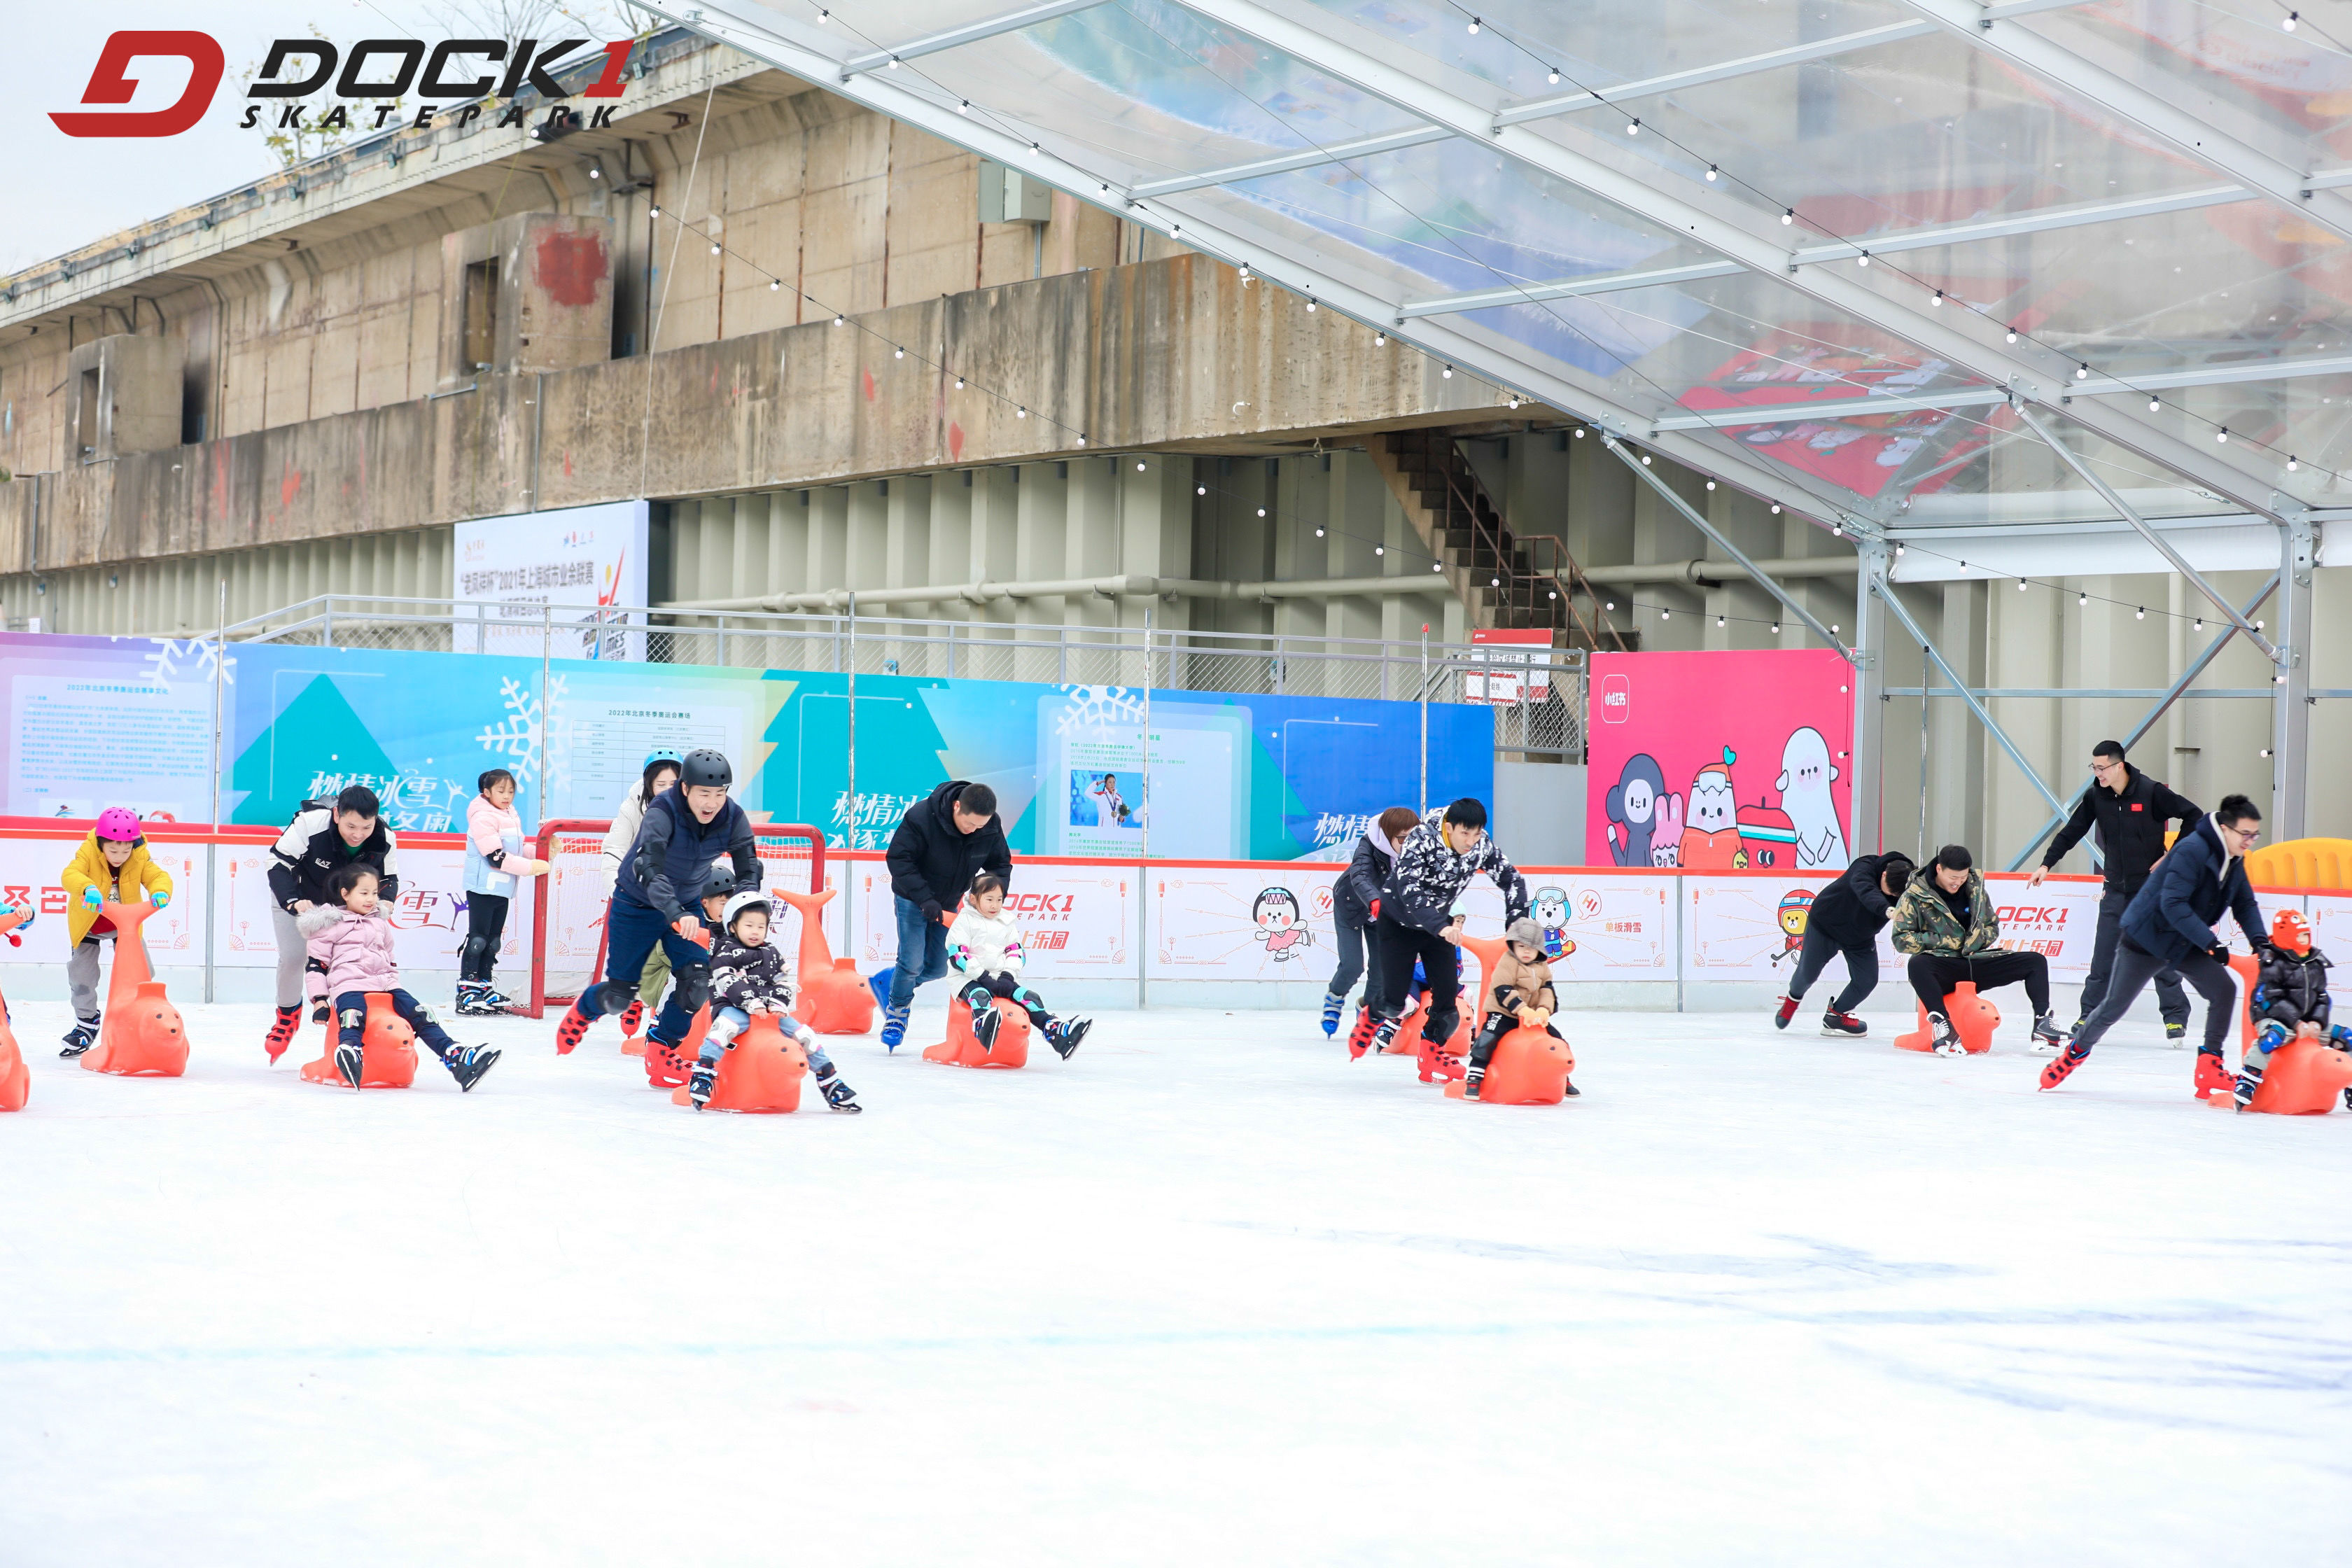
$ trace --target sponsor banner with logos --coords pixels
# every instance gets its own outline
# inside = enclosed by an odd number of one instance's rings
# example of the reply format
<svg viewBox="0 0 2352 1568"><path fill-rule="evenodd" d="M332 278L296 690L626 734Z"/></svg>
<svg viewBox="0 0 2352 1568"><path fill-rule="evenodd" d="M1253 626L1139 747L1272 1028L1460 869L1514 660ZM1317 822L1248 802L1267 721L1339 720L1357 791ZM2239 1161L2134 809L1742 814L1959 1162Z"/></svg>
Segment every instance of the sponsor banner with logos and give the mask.
<svg viewBox="0 0 2352 1568"><path fill-rule="evenodd" d="M31 926L18 928L19 946L0 939L0 964L63 964L68 956L68 895L61 879L61 872L80 847L80 836L51 837L0 837L0 903L37 910ZM203 963L204 845L149 842L150 858L173 880L169 906L142 924L142 934L154 965L174 967Z"/></svg>
<svg viewBox="0 0 2352 1568"><path fill-rule="evenodd" d="M1542 930L1549 962L1557 983L1644 981L1671 981L1675 976L1674 901L1679 879L1674 876L1599 872L1579 868L1522 868L1532 900L1531 916ZM1473 934L1498 935L1506 910L1500 892L1483 878L1473 882L1464 900Z"/></svg>
<svg viewBox="0 0 2352 1568"><path fill-rule="evenodd" d="M1686 876L1678 879L1683 901L1682 963L1685 978L1691 982L1765 981L1784 984L1794 968L1812 899L1833 879L1826 876L1792 874L1782 876Z"/></svg>

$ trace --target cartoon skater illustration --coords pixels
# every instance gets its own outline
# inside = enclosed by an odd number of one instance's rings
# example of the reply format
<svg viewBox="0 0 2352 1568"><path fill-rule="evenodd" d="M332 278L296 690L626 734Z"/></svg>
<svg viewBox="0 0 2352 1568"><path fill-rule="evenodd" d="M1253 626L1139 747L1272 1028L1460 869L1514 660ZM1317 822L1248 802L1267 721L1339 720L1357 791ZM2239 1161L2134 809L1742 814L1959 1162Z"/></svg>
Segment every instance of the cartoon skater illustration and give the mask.
<svg viewBox="0 0 2352 1568"><path fill-rule="evenodd" d="M1559 960L1574 952L1577 945L1567 934L1565 929L1569 916L1569 900L1565 889L1556 886L1547 886L1536 889L1531 913L1541 931L1543 952L1548 962Z"/></svg>
<svg viewBox="0 0 2352 1568"><path fill-rule="evenodd" d="M1815 892L1807 889L1794 889L1784 894L1778 907L1776 921L1784 935L1784 947L1770 959L1773 965L1799 954L1802 946Z"/></svg>
<svg viewBox="0 0 2352 1568"><path fill-rule="evenodd" d="M1654 858L1654 838L1664 837L1662 847L1670 857L1675 851L1675 837L1659 835L1664 774L1657 762L1646 753L1636 753L1624 763L1618 784L1607 790L1603 810L1610 825L1607 833L1613 863L1621 867L1644 867L1660 863ZM1675 833L1679 834L1680 810L1678 798L1665 797L1672 801Z"/></svg>
<svg viewBox="0 0 2352 1568"><path fill-rule="evenodd" d="M1817 730L1802 726L1790 735L1784 746L1780 773L1774 786L1781 792L1780 809L1787 815L1794 831L1798 868L1845 869L1851 858L1830 785L1841 774L1832 763L1826 742Z"/></svg>
<svg viewBox="0 0 2352 1568"><path fill-rule="evenodd" d="M1312 930L1306 925L1297 897L1287 888L1273 887L1260 891L1253 904L1254 940L1265 943L1267 955L1278 963L1300 960L1312 943Z"/></svg>
<svg viewBox="0 0 2352 1568"><path fill-rule="evenodd" d="M1745 868L1748 860L1740 843L1735 795L1729 768L1737 754L1726 746L1720 763L1711 763L1699 770L1691 785L1686 813L1687 824L1679 837L1678 865L1686 869L1726 870Z"/></svg>

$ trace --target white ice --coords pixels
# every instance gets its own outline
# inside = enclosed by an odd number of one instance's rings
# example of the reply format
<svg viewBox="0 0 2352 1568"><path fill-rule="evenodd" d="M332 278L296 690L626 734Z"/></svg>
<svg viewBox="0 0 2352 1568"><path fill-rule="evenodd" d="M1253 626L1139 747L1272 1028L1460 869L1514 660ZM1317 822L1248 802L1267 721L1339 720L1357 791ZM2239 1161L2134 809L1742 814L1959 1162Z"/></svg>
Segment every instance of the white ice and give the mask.
<svg viewBox="0 0 2352 1568"><path fill-rule="evenodd" d="M866 1115L698 1116L649 1089L610 1025L560 1059L546 1024L504 1019L462 1031L508 1053L468 1097L427 1064L414 1091L356 1094L298 1082L316 1029L275 1069L263 1066L260 1008L187 1007L196 1057L183 1081L103 1079L55 1058L62 1005L20 1002L15 1024L36 1069L31 1108L0 1124L0 1563L35 1565L684 1563L2176 1563L2344 1562L2352 1487L2351 1117L2232 1117L2190 1100L2190 1058L2134 1025L2051 1094L2014 1026L1990 1058L1947 1061L1864 1043L1773 1032L1762 1016L1571 1014L1582 1099L1542 1110L1447 1102L1401 1058L1350 1061L1300 1014L1107 1013L1078 1056L1006 1073L943 1068L859 1038L834 1044Z"/></svg>

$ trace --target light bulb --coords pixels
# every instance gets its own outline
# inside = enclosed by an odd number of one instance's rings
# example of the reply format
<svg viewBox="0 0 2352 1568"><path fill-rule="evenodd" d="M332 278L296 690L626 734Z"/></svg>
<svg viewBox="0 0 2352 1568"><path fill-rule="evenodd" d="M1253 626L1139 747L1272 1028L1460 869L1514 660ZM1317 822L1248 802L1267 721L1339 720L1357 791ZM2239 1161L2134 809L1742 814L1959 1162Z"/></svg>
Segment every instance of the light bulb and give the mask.
<svg viewBox="0 0 2352 1568"><path fill-rule="evenodd" d="M1318 538L1325 537L1325 530L1322 526L1318 526L1315 531L1315 536Z"/></svg>
<svg viewBox="0 0 2352 1568"><path fill-rule="evenodd" d="M1938 288L1934 293L1932 300L1932 305L1938 308L1943 304L1945 297L1944 291Z"/></svg>
<svg viewBox="0 0 2352 1568"><path fill-rule="evenodd" d="M1604 605L1604 608L1609 611L1612 611L1616 608L1614 601L1606 601Z"/></svg>
<svg viewBox="0 0 2352 1568"><path fill-rule="evenodd" d="M2078 605L2083 606L2087 606L2088 602L2088 597L2086 593L2078 595Z"/></svg>
<svg viewBox="0 0 2352 1568"><path fill-rule="evenodd" d="M1661 606L1660 613L1661 619L1671 619L1671 610Z"/></svg>
<svg viewBox="0 0 2352 1568"><path fill-rule="evenodd" d="M601 179L601 169L592 166L589 172L589 177L593 179Z"/></svg>
<svg viewBox="0 0 2352 1568"><path fill-rule="evenodd" d="M1642 458L1643 466L1652 466L1652 458L1650 455L1645 453Z"/></svg>
<svg viewBox="0 0 2352 1568"><path fill-rule="evenodd" d="M820 8L817 19L820 24L827 23L830 18L829 9Z"/></svg>
<svg viewBox="0 0 2352 1568"><path fill-rule="evenodd" d="M1171 237L1173 238L1181 236L1181 224L1171 224L1170 231Z"/></svg>
<svg viewBox="0 0 2352 1568"><path fill-rule="evenodd" d="M901 63L898 56L892 55L887 62L887 68L896 69L900 68Z"/></svg>
<svg viewBox="0 0 2352 1568"><path fill-rule="evenodd" d="M1205 486L1200 486L1196 485L1196 496L1205 496L1206 492Z"/></svg>
<svg viewBox="0 0 2352 1568"><path fill-rule="evenodd" d="M905 352L903 347L894 347L894 359L903 359Z"/></svg>
<svg viewBox="0 0 2352 1568"><path fill-rule="evenodd" d="M1482 18L1474 16L1467 24L1467 32L1471 35L1475 36L1480 32L1482 25Z"/></svg>
<svg viewBox="0 0 2352 1568"><path fill-rule="evenodd" d="M657 205L649 205L649 215L653 216L661 216L661 210Z"/></svg>
<svg viewBox="0 0 2352 1568"><path fill-rule="evenodd" d="M1781 631L1781 626L1780 623L1776 622L1771 624L1771 630L1774 635L1779 635Z"/></svg>
<svg viewBox="0 0 2352 1568"><path fill-rule="evenodd" d="M710 247L710 254L715 256L720 254L721 247L718 243L713 243Z"/></svg>
<svg viewBox="0 0 2352 1568"><path fill-rule="evenodd" d="M1432 567L1433 572L1442 573L1443 567L1442 563L1433 561Z"/></svg>
<svg viewBox="0 0 2352 1568"><path fill-rule="evenodd" d="M1557 589L1549 592L1548 595L1549 599L1557 601L1558 595Z"/></svg>
<svg viewBox="0 0 2352 1568"><path fill-rule="evenodd" d="M2020 578L2017 583L2018 591L2025 591L2028 586L2028 581L2024 578Z"/></svg>
<svg viewBox="0 0 2352 1568"><path fill-rule="evenodd" d="M2018 341L2018 334L2014 329L2010 329L2006 334L2006 342L2013 345Z"/></svg>
<svg viewBox="0 0 2352 1568"><path fill-rule="evenodd" d="M1261 507L1256 509L1256 514L1259 518L1263 518L1266 516L1266 508Z"/></svg>
<svg viewBox="0 0 2352 1568"><path fill-rule="evenodd" d="M1375 332L1375 347L1385 346L1386 340L1384 332Z"/></svg>
<svg viewBox="0 0 2352 1568"><path fill-rule="evenodd" d="M1500 581L1499 576L1490 577L1490 586L1495 587L1499 587Z"/></svg>
<svg viewBox="0 0 2352 1568"><path fill-rule="evenodd" d="M1726 625L1726 617L1719 614L1715 622L1719 628Z"/></svg>
<svg viewBox="0 0 2352 1568"><path fill-rule="evenodd" d="M1794 216L1793 208L1787 208L1784 212L1780 220L1784 226L1792 225Z"/></svg>
<svg viewBox="0 0 2352 1568"><path fill-rule="evenodd" d="M1904 553L1906 547L1902 543L1898 542L1895 547L1895 553L1898 558Z"/></svg>
<svg viewBox="0 0 2352 1568"><path fill-rule="evenodd" d="M2091 371L2086 362L2078 364L2074 378L2079 381L2086 379Z"/></svg>
<svg viewBox="0 0 2352 1568"><path fill-rule="evenodd" d="M1311 313L1317 311L1317 304L1311 296L1307 300L1306 306L1307 310Z"/></svg>
<svg viewBox="0 0 2352 1568"><path fill-rule="evenodd" d="M1782 510L1780 504L1775 503L1770 508L1771 512L1776 515L1780 513Z"/></svg>
<svg viewBox="0 0 2352 1568"><path fill-rule="evenodd" d="M1706 482L1706 489L1711 491L1717 489L1717 484L1715 480L1710 479Z"/></svg>
<svg viewBox="0 0 2352 1568"><path fill-rule="evenodd" d="M1385 549L1384 545L1375 545L1375 556L1384 556Z"/></svg>
<svg viewBox="0 0 2352 1568"><path fill-rule="evenodd" d="M1586 433L1584 427L1579 426L1573 432L1575 438L1584 438Z"/></svg>
<svg viewBox="0 0 2352 1568"><path fill-rule="evenodd" d="M960 390L964 388L966 384L963 376L960 374L956 379L955 384L955 388Z"/></svg>
<svg viewBox="0 0 2352 1568"><path fill-rule="evenodd" d="M1024 406L1017 406L1016 415L1018 418L1025 419L1028 416L1028 412Z"/></svg>
<svg viewBox="0 0 2352 1568"><path fill-rule="evenodd" d="M834 321L834 324L838 328L845 325L845 316L837 313Z"/></svg>
<svg viewBox="0 0 2352 1568"><path fill-rule="evenodd" d="M1135 465L1136 470L1139 472L1146 471L1146 463L1141 460L1138 460Z"/></svg>
<svg viewBox="0 0 2352 1568"><path fill-rule="evenodd" d="M1507 406L1512 410L1516 410L1519 405L1518 400L1514 397L1508 400Z"/></svg>
<svg viewBox="0 0 2352 1568"><path fill-rule="evenodd" d="M2299 13L2291 11L2282 23L2283 29L2290 33L2295 30L2299 18ZM2263 754L2266 756L2270 753L2266 752Z"/></svg>
<svg viewBox="0 0 2352 1568"><path fill-rule="evenodd" d="M2217 431L2216 439L2218 443L2226 443L2228 439L2228 432L2225 426Z"/></svg>
<svg viewBox="0 0 2352 1568"><path fill-rule="evenodd" d="M1548 80L1549 84L1557 85L1560 79L1560 74L1556 67L1549 69L1548 73Z"/></svg>
<svg viewBox="0 0 2352 1568"><path fill-rule="evenodd" d="M2287 472L2297 472L2299 466L2299 458L2292 454L2286 464Z"/></svg>
<svg viewBox="0 0 2352 1568"><path fill-rule="evenodd" d="M1641 124L1639 119L1632 119L1626 128L1626 133L1630 136L1638 136Z"/></svg>
<svg viewBox="0 0 2352 1568"><path fill-rule="evenodd" d="M969 100L960 100L957 111L960 115L968 115L970 108Z"/></svg>
<svg viewBox="0 0 2352 1568"><path fill-rule="evenodd" d="M772 279L770 286L771 291L775 291L779 290L781 286L780 279Z"/></svg>
<svg viewBox="0 0 2352 1568"><path fill-rule="evenodd" d="M2153 413L2160 411L2160 399L2151 395L2148 405L2149 412Z"/></svg>
<svg viewBox="0 0 2352 1568"><path fill-rule="evenodd" d="M1857 259L1858 267L1867 268L1870 263L1870 257L1868 251L1864 250L1859 253Z"/></svg>
<svg viewBox="0 0 2352 1568"><path fill-rule="evenodd" d="M2136 609L2136 620L2145 620L2146 612L2144 607L2139 607Z"/></svg>
<svg viewBox="0 0 2352 1568"><path fill-rule="evenodd" d="M1452 378L1454 372L1453 367L1449 364L1444 366L1443 374L1444 378Z"/></svg>
<svg viewBox="0 0 2352 1568"><path fill-rule="evenodd" d="M1717 166L1711 164L1706 173L1705 179L1711 183L1717 181L1718 177L1718 170Z"/></svg>
<svg viewBox="0 0 2352 1568"><path fill-rule="evenodd" d="M1086 434L1079 433L1076 439L1076 446L1082 447L1087 444Z"/></svg>

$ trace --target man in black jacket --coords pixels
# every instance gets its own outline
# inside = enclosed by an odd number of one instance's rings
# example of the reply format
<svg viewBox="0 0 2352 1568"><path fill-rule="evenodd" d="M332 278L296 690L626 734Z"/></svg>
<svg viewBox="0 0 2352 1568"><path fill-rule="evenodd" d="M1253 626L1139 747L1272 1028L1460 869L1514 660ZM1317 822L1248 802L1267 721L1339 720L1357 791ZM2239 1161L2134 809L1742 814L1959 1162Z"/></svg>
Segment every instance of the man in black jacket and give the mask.
<svg viewBox="0 0 2352 1568"><path fill-rule="evenodd" d="M295 924L297 915L331 900L327 883L340 868L353 862L372 866L379 872L378 899L389 906L399 895L396 836L382 816L379 799L366 785L348 785L332 800L306 800L272 849L267 877L273 901L273 927L278 956L275 1018L264 1044L273 1064L288 1047L299 1024L307 960L307 942ZM326 1010L322 994L313 1021L325 1021Z"/></svg>
<svg viewBox="0 0 2352 1568"><path fill-rule="evenodd" d="M1857 858L1837 880L1822 890L1808 910L1805 932L1789 993L1780 998L1775 1026L1785 1029L1805 994L1832 954L1843 955L1848 981L1823 1014L1823 1035L1862 1036L1867 1028L1851 1011L1874 989L1878 977L1876 940L1913 873L1915 862L1898 850Z"/></svg>
<svg viewBox="0 0 2352 1568"><path fill-rule="evenodd" d="M950 780L908 809L894 833L886 856L896 907L898 953L893 970L871 977L870 983L885 1009L882 1042L892 1051L902 1042L915 989L947 973L946 931L976 876L984 870L1003 879L1009 894L1012 864L993 792L987 784Z"/></svg>
<svg viewBox="0 0 2352 1568"><path fill-rule="evenodd" d="M2121 742L2102 741L2095 747L2090 766L2095 779L2029 879L2035 887L2095 824L2104 861L2105 886L2099 909L2091 963L2078 1005L2076 1029L2098 1010L2107 993L2125 910L2166 850L2166 823L2177 820L2184 829L2200 816L2200 807L2126 763ZM2168 1040L2184 1040L2190 1009L2180 973L2168 966L2157 973L2156 987Z"/></svg>

